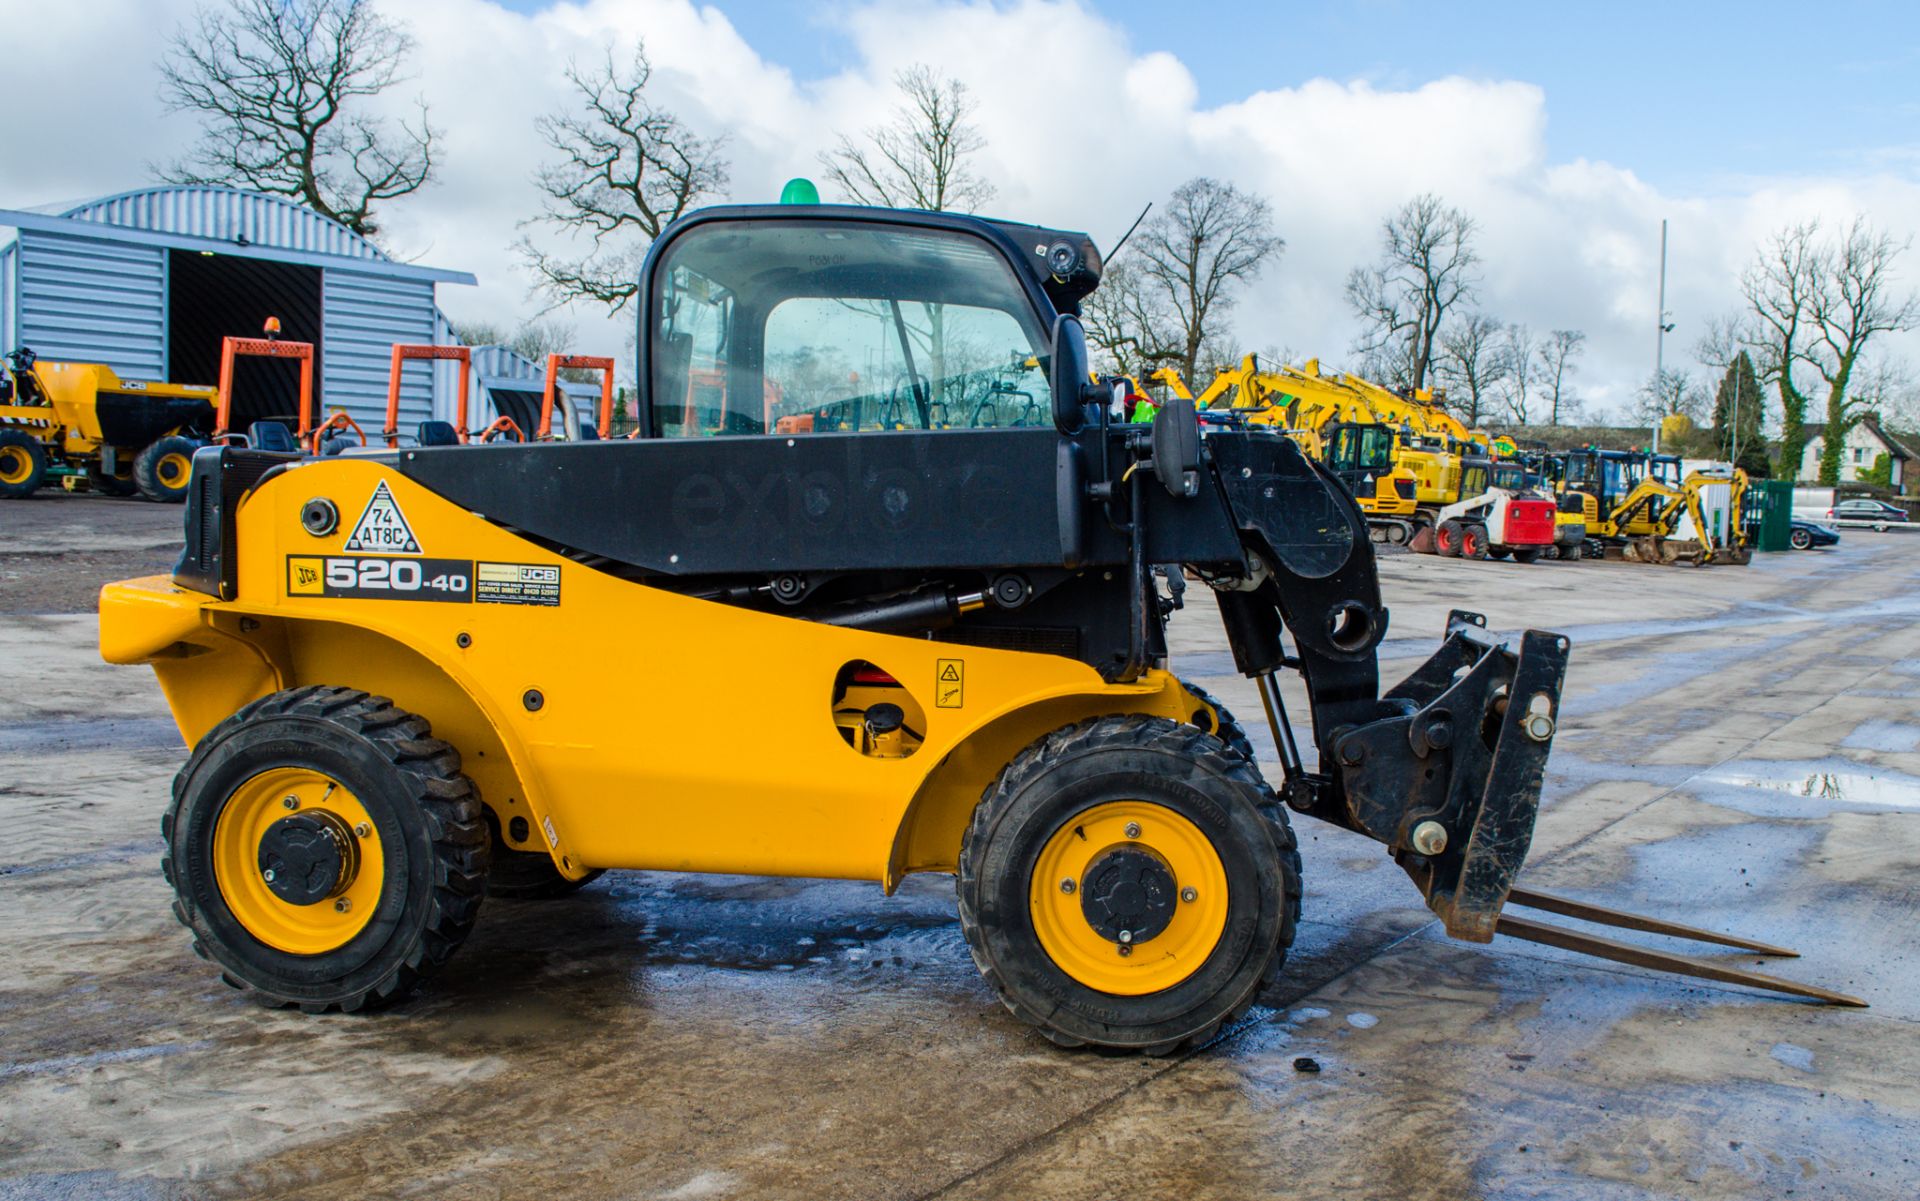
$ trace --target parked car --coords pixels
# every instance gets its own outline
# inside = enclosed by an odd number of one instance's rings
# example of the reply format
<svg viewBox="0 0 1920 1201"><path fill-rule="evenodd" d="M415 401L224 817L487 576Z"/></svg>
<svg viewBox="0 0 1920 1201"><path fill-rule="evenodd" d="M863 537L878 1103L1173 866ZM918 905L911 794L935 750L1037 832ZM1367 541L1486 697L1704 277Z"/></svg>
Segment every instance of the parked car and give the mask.
<svg viewBox="0 0 1920 1201"><path fill-rule="evenodd" d="M1840 533L1832 527L1799 518L1791 520L1790 544L1793 549L1804 550L1834 545L1842 539Z"/></svg>
<svg viewBox="0 0 1920 1201"><path fill-rule="evenodd" d="M1865 498L1854 498L1841 501L1827 511L1826 515L1830 520L1870 523L1875 530L1885 530L1890 523L1905 523L1910 519L1906 509L1886 502Z"/></svg>

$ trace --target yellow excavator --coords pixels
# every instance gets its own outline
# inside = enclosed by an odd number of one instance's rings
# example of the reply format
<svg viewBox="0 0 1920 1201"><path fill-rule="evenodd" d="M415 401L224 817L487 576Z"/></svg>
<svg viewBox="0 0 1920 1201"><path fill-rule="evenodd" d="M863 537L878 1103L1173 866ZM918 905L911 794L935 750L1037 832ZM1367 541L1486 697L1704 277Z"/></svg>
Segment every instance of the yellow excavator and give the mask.
<svg viewBox="0 0 1920 1201"><path fill-rule="evenodd" d="M1542 466L1562 499L1562 510L1580 506L1588 539L1607 553L1627 560L1665 564L1685 563L1746 565L1750 560L1741 515L1749 478L1738 467L1686 471L1678 457L1590 448L1546 456Z"/></svg>
<svg viewBox="0 0 1920 1201"><path fill-rule="evenodd" d="M1198 409L1233 409L1246 411L1248 425L1282 429L1314 459L1320 460L1355 493L1375 541L1404 544L1416 533L1417 481L1413 472L1396 461L1394 430L1375 419L1364 399L1334 382L1284 366L1274 371L1263 369L1255 355L1249 354L1236 367L1218 372L1204 390L1195 397L1174 369L1154 371L1151 381L1169 388L1176 397L1191 398Z"/></svg>

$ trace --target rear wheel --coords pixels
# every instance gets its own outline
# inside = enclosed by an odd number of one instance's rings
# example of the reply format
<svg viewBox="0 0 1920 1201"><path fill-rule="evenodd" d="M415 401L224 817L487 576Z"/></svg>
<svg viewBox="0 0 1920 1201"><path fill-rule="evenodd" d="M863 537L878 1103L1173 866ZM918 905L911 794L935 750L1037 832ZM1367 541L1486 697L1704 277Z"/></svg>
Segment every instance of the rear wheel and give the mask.
<svg viewBox="0 0 1920 1201"><path fill-rule="evenodd" d="M275 693L242 709L204 737L175 781L173 806L162 821L164 874L176 892L175 915L193 932L195 951L219 964L229 982L309 1012L355 1011L399 1000L447 961L472 928L482 897L489 848L480 804L452 746L431 737L427 721L363 692L331 687L306 687Z"/></svg>
<svg viewBox="0 0 1920 1201"><path fill-rule="evenodd" d="M1464 524L1457 519L1447 519L1437 526L1434 533L1434 548L1437 554L1446 557L1458 557L1461 552Z"/></svg>
<svg viewBox="0 0 1920 1201"><path fill-rule="evenodd" d="M1487 558L1489 553L1488 535L1485 527L1474 524L1464 526L1460 533L1460 556L1468 559L1483 560Z"/></svg>
<svg viewBox="0 0 1920 1201"><path fill-rule="evenodd" d="M1535 562L1541 555L1541 549L1536 547L1513 548L1511 552L1513 560L1518 563L1527 564Z"/></svg>
<svg viewBox="0 0 1920 1201"><path fill-rule="evenodd" d="M1056 1043L1165 1054L1210 1037L1249 1008L1263 985L1277 977L1297 925L1300 903L1300 858L1284 811L1248 762L1212 736L1181 723L1135 715L1092 720L1056 731L1017 755L987 792L962 841L958 890L961 925L976 964L1008 1010Z"/></svg>
<svg viewBox="0 0 1920 1201"><path fill-rule="evenodd" d="M31 495L44 482L47 465L45 450L38 440L18 430L0 430L0 498L21 498Z"/></svg>
<svg viewBox="0 0 1920 1201"><path fill-rule="evenodd" d="M1507 547L1494 545L1488 547L1488 556L1495 560L1506 560L1511 552L1514 558L1519 559L1519 552L1513 552Z"/></svg>
<svg viewBox="0 0 1920 1201"><path fill-rule="evenodd" d="M139 452L134 461L133 479L140 493L149 500L164 503L176 503L184 500L191 477L193 455L197 447L193 440L181 435L171 435L158 439Z"/></svg>

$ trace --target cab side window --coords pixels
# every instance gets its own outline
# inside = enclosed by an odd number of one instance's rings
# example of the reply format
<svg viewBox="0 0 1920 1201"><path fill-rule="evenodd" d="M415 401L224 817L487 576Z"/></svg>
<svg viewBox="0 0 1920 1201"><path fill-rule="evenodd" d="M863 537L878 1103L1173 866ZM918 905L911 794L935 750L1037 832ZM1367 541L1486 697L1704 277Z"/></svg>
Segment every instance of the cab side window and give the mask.
<svg viewBox="0 0 1920 1201"><path fill-rule="evenodd" d="M1047 384L1021 324L1005 311L961 304L798 297L782 301L769 315L764 334L766 391L775 417L802 418L814 432L978 428L1048 424L1051 420Z"/></svg>

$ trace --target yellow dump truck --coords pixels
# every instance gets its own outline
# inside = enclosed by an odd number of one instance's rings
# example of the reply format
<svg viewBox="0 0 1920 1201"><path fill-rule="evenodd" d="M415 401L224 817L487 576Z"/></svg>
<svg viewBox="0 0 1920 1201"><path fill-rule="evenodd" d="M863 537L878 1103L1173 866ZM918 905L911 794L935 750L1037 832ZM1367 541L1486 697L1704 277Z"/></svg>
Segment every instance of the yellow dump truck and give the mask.
<svg viewBox="0 0 1920 1201"><path fill-rule="evenodd" d="M6 371L0 374L0 498L24 498L55 478L84 479L96 490L121 497L138 493L154 501L178 502L185 498L193 453L214 420L215 388L122 379L104 364L43 361L25 347L6 355Z"/></svg>

